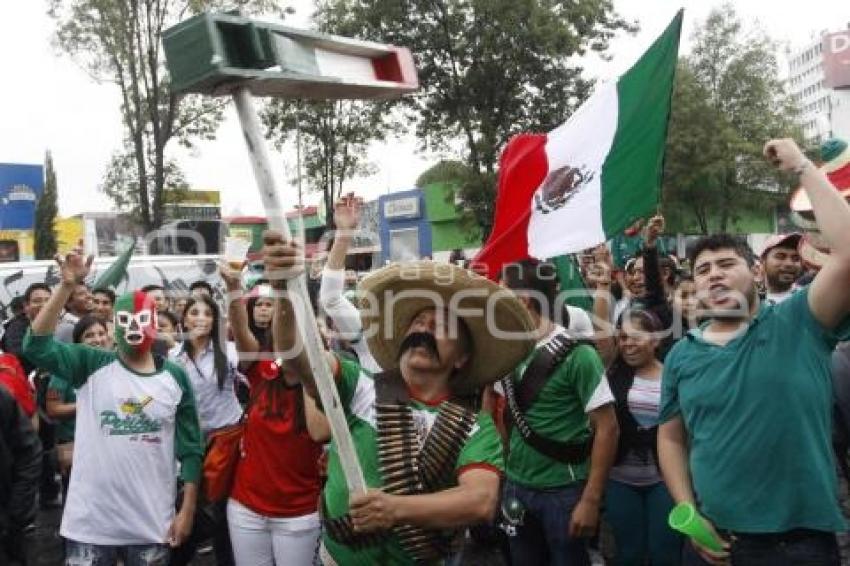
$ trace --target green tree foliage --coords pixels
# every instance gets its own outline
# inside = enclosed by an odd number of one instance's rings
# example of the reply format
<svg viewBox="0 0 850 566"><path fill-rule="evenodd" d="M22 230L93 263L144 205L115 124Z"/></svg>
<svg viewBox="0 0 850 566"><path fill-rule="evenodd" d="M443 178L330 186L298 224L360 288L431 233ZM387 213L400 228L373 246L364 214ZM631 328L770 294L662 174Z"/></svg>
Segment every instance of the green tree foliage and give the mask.
<svg viewBox="0 0 850 566"><path fill-rule="evenodd" d="M167 177L176 170L166 154L167 145L174 139L186 146L191 146L193 140L212 138L221 119L226 98L215 100L198 96L181 97L170 93L161 40L162 32L170 26L203 10L227 8L240 8L249 12L267 12L279 9L277 0L93 0L49 0L49 14L57 21L56 40L59 46L73 57L95 80L116 84L121 96L121 112L125 133L125 154L112 160L111 165L123 167L132 162L137 183L132 189L139 194L130 197L111 190L110 183L127 173L107 171L103 188L120 210L130 203L139 223L146 231L158 227L163 221L164 191L177 183Z"/></svg>
<svg viewBox="0 0 850 566"><path fill-rule="evenodd" d="M140 218L143 206L141 186L154 186L153 167L145 167L146 178L140 181L139 170L132 151L118 151L113 154L101 184L101 189L113 202L118 210L126 212L129 218ZM164 185L160 195L161 221L166 219L164 214L166 205L179 201L189 189L188 184L179 166L173 160L167 159L163 166Z"/></svg>
<svg viewBox="0 0 850 566"><path fill-rule="evenodd" d="M672 222L668 227L671 231L691 231L693 227L704 233L729 230L744 210L767 210L783 201L788 193L784 181L762 157L763 143L774 137L800 137L795 106L778 74L777 45L758 29L746 30L730 4L713 10L695 32L692 54L679 60L666 153L663 191L664 208Z"/></svg>
<svg viewBox="0 0 850 566"><path fill-rule="evenodd" d="M524 131L546 131L563 122L589 94L592 84L582 76L582 69L575 58L590 52L605 53L610 39L618 31L635 29L614 12L612 0L555 1L521 0L325 0L319 3L319 13L344 24L358 36L411 48L415 57L421 85L420 93L407 99L408 108L416 119L416 132L425 149L454 149L462 142L461 158L471 170L469 181L459 190L466 211L488 234L492 221L499 153L511 136Z"/></svg>
<svg viewBox="0 0 850 566"><path fill-rule="evenodd" d="M469 167L462 162L455 160L442 160L437 163L422 173L417 179L415 183L416 187L424 187L431 184L438 183L443 183L458 186L462 185L466 180L469 173Z"/></svg>
<svg viewBox="0 0 850 566"><path fill-rule="evenodd" d="M333 204L340 196L345 182L355 177L367 175L374 172L374 167L366 157L370 142L378 140L385 140L391 119L385 104L366 101L298 101L278 99L271 101L260 114L270 136L279 148L285 143L295 139L300 128L303 151L303 174L310 190L322 192L326 210L333 210Z"/></svg>
<svg viewBox="0 0 850 566"><path fill-rule="evenodd" d="M47 151L45 157L45 183L43 192L37 203L34 222L35 228L35 259L52 259L57 252L57 241L54 225L58 212L58 207L57 203L58 195L57 179L51 152Z"/></svg>

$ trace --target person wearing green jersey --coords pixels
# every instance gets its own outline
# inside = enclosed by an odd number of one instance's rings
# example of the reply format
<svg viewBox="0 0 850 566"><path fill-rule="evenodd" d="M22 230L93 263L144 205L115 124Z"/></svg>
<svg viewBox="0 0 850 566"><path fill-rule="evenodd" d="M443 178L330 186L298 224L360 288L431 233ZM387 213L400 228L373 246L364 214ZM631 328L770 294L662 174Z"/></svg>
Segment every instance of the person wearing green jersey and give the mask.
<svg viewBox="0 0 850 566"><path fill-rule="evenodd" d="M325 530L320 555L324 564L347 566L367 565L438 564L451 554L456 536L464 527L491 521L498 505L500 476L503 468L502 445L491 416L478 412L481 387L496 380L526 356L532 345L530 316L514 294L479 276L456 265L420 261L389 266L365 277L360 287L364 331L370 351L380 367L391 369L372 376L355 363L328 354L364 477L370 489L367 494L350 497L335 444L331 445L327 482L320 503ZM278 234L267 233L264 254L267 272L289 272L301 265L299 245L283 241ZM306 355L298 349L294 324L275 324L276 350L297 353L287 361L308 389L316 390ZM292 320L292 303L282 299L276 321Z"/></svg>
<svg viewBox="0 0 850 566"><path fill-rule="evenodd" d="M518 564L589 565L587 539L596 533L605 484L617 450L618 429L612 396L600 357L591 345L576 343L565 328L556 323L557 281L554 264L530 259L503 267L502 284L517 293L534 322L537 347L500 382L507 401L506 416L513 424L509 431L504 506L511 511L515 529L509 539L512 562Z"/></svg>
<svg viewBox="0 0 850 566"><path fill-rule="evenodd" d="M85 258L80 247L63 256L58 256L60 283L33 322L23 342L23 354L39 368L64 376L77 390L75 444L68 495L59 532L66 541L66 563L75 565L108 566L119 563L142 566L163 566L168 562L169 547L178 547L191 532L203 455L198 415L191 386L183 368L152 353L151 348L157 331L154 299L139 291L124 294L115 304L116 351L107 351L80 344L66 344L53 337L60 311L72 292L88 276L93 258ZM174 510L178 468L184 487L183 503L178 513Z"/></svg>

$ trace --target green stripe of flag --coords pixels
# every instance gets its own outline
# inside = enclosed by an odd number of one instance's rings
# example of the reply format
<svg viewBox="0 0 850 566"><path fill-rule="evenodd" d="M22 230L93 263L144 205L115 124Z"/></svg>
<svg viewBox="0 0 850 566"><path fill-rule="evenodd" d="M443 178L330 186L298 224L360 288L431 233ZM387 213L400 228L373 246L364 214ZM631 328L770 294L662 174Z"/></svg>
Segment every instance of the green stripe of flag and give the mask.
<svg viewBox="0 0 850 566"><path fill-rule="evenodd" d="M634 66L620 78L617 84L619 112L617 129L613 143L602 169L602 221L604 232L610 237L626 228L637 219L653 212L659 203L664 152L683 15L681 9L664 32Z"/></svg>
<svg viewBox="0 0 850 566"><path fill-rule="evenodd" d="M574 255L563 255L552 259L556 269L561 292L567 291L569 295L565 302L568 305L574 306L583 309L588 312L592 312L593 301L586 289L585 282L581 274L578 263Z"/></svg>

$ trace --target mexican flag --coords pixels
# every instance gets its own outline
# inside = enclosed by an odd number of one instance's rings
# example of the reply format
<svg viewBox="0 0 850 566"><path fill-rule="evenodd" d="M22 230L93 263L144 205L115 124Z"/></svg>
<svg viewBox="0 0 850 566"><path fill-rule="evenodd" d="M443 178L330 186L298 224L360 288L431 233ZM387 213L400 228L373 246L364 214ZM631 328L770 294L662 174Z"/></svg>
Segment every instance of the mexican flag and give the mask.
<svg viewBox="0 0 850 566"><path fill-rule="evenodd" d="M547 134L521 134L511 139L500 157L500 172L493 230L488 240L475 259L476 267L494 279L503 265L531 257L546 259L582 250L604 242L622 231L637 219L654 211L659 201L664 151L683 14L681 9L664 32L628 71L616 81L600 85L591 96L564 124Z"/></svg>
<svg viewBox="0 0 850 566"><path fill-rule="evenodd" d="M97 279L91 289L111 289L116 290L122 280L127 278L128 267L135 249L136 239L135 236L129 245L120 255Z"/></svg>

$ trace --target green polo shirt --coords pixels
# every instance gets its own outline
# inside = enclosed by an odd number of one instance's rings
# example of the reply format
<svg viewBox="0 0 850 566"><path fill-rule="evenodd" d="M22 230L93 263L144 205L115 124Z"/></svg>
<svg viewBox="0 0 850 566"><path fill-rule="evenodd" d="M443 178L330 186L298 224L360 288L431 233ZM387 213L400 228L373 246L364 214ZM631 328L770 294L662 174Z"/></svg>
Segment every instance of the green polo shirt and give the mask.
<svg viewBox="0 0 850 566"><path fill-rule="evenodd" d="M380 488L383 484L379 461L375 401L376 396L374 379L356 363L340 359L339 395L346 414L354 445L368 487ZM501 441L491 417L484 413L480 413L457 458L455 465L456 477L473 468L484 468L500 474L504 466ZM383 544L358 549L341 544L325 534L322 543L339 566L411 565L415 563L402 547L395 534L388 536ZM336 518L348 513L349 493L337 450L336 443L332 440L328 463L328 480L322 493L329 518ZM409 405L418 430L429 430L435 421L441 403L430 404L411 398Z"/></svg>
<svg viewBox="0 0 850 566"><path fill-rule="evenodd" d="M582 442L590 436L589 413L606 404L613 403L614 399L610 391L601 359L593 347L586 345L579 345L556 367L525 415L528 425L541 436L562 442ZM589 473L589 460L579 464L566 464L553 459L539 452L523 440L517 428L513 427L510 434L509 451L506 467L506 476L513 482L535 489L547 489L567 486L586 479ZM512 376L518 386L525 370L540 348L565 330L558 326L549 336L538 342L536 347L519 366Z"/></svg>
<svg viewBox="0 0 850 566"><path fill-rule="evenodd" d="M722 347L703 341L701 328L692 331L671 350L666 359L662 381L661 423L681 414L690 445L689 463L693 486L702 512L719 528L748 533L776 533L798 528L832 531L847 529L839 507L831 441L832 387L830 365L831 354L837 342L850 334L850 318L833 331L825 330L812 315L808 303L808 289L803 289L779 305L763 305L746 330Z"/></svg>

